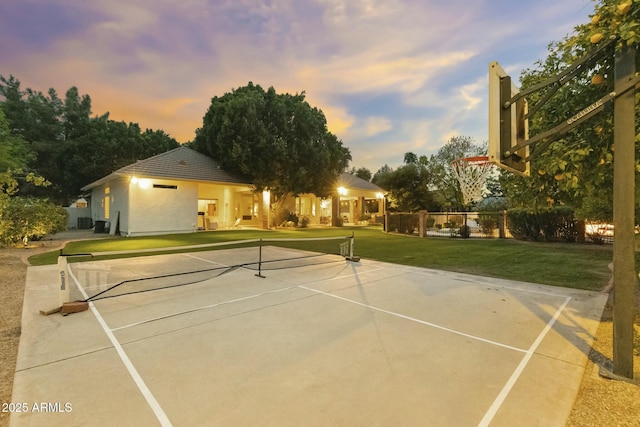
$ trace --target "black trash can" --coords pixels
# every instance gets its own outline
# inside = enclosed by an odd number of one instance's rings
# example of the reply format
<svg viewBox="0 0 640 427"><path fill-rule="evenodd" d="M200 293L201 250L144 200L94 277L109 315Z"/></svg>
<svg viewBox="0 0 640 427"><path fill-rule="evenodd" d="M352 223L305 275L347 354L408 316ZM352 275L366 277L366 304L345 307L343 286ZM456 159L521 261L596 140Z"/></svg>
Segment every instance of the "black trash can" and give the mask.
<svg viewBox="0 0 640 427"><path fill-rule="evenodd" d="M96 220L95 223L94 233L104 233L105 231L105 227L106 221L100 220Z"/></svg>

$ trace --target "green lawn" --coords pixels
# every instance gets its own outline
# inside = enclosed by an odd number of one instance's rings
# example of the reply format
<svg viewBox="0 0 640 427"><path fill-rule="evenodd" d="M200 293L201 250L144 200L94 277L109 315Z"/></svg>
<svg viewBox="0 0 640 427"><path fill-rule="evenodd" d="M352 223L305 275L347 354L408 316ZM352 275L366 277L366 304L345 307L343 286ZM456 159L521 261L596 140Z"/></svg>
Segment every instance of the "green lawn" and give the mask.
<svg viewBox="0 0 640 427"><path fill-rule="evenodd" d="M325 229L298 229L271 231L249 230L219 231L174 235L88 240L69 243L63 250L65 254L120 250L157 248L259 238L347 236L355 232L355 254L363 258L407 265L454 271L494 277L591 290L600 290L606 286L611 274L607 266L612 260L612 246L600 246L585 244L555 244L523 242L507 239L420 238L384 233L378 227L355 228L344 227ZM32 256L29 260L32 265L55 264L59 251ZM279 246L298 247L295 243L281 242ZM336 243L332 242L325 250L335 250Z"/></svg>

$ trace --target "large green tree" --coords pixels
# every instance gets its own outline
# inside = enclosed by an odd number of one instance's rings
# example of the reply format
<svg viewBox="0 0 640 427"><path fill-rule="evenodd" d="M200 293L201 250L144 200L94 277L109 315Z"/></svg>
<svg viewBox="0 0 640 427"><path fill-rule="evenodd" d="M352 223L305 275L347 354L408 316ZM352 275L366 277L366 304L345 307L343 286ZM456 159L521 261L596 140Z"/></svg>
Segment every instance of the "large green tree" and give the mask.
<svg viewBox="0 0 640 427"><path fill-rule="evenodd" d="M215 158L224 169L250 177L257 190L270 190L277 198L290 194L313 193L320 196L328 196L334 192L334 185L339 174L346 169L351 158L350 152L337 137L327 130L326 120L322 111L309 105L305 100L305 94L277 94L273 86L265 91L261 86L250 83L246 86L236 89L219 97L214 97L192 144L195 149Z"/></svg>
<svg viewBox="0 0 640 427"><path fill-rule="evenodd" d="M472 137L454 136L433 155L429 156L416 154L412 152L405 153L403 159L405 165L394 170L386 164L373 175L372 182L388 190L392 206L401 211L417 211L423 209L432 211L445 209L461 211L466 209L460 185L451 168L451 162L457 159L486 154L486 144L476 144Z"/></svg>
<svg viewBox="0 0 640 427"><path fill-rule="evenodd" d="M439 210L439 207L434 200L433 194L430 190L430 180L427 169L424 164L413 163L406 164L379 176L376 184L387 190L391 208L403 212L416 212L422 210Z"/></svg>
<svg viewBox="0 0 640 427"><path fill-rule="evenodd" d="M29 163L33 158L33 155L29 149L26 142L21 136L13 134L11 130L8 122L2 109L0 109L0 173L10 169L17 169L26 168Z"/></svg>
<svg viewBox="0 0 640 427"><path fill-rule="evenodd" d="M612 220L613 150L613 106L609 105L604 111L596 115L544 149L540 145L532 147L534 154L531 164L531 177L527 178L503 172L501 176L502 187L512 206L538 207L553 204L563 204L572 207L579 217L596 220ZM520 80L522 90L532 87L557 75L571 66L578 60L594 50L614 39L604 57L587 67L574 78L568 81L529 119L530 137L550 129L579 112L614 90L614 50L625 43L636 50L636 68L640 70L640 56L637 51L640 40L640 3L622 2L615 0L600 0L595 6L591 22L578 26L573 33L562 40L551 44L547 58L536 62L534 67L523 71ZM528 98L530 108L547 94L549 89L532 93ZM640 144L636 144L636 165L640 171ZM636 113L636 131L640 121ZM640 135L636 135L636 142L640 143ZM640 95L636 94L636 100L640 100Z"/></svg>
<svg viewBox="0 0 640 427"><path fill-rule="evenodd" d="M391 167L387 164L385 164L385 165L379 168L376 172L371 179L371 182L376 185L380 186L382 188L386 189L386 187L384 187L384 182L386 178L389 174L393 172L393 168Z"/></svg>
<svg viewBox="0 0 640 427"><path fill-rule="evenodd" d="M371 181L372 177L372 173L369 169L365 167L361 167L357 168L353 166L349 172L350 174L356 176L361 179L368 181Z"/></svg>
<svg viewBox="0 0 640 427"><path fill-rule="evenodd" d="M5 113L14 152L20 145L15 141L23 141L26 145L25 161L19 164L7 166L27 168L46 178L52 185L46 186L25 185L20 194L45 197L61 203L68 203L78 195L82 187L128 164L177 147L178 142L162 131L148 129L142 132L138 124L109 120L109 113L99 116L92 116L90 96L80 94L75 86L65 92L64 100L59 98L55 90L50 88L47 94L29 89L21 89L19 80L12 76L8 78L0 77L0 94L5 99L0 101L0 109Z"/></svg>

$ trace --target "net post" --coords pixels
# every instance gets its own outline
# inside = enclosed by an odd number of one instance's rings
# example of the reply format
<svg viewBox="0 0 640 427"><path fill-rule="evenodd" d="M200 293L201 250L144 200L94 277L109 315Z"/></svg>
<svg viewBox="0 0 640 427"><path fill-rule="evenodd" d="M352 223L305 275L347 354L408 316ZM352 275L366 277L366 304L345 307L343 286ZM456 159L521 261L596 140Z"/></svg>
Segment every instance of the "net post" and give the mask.
<svg viewBox="0 0 640 427"><path fill-rule="evenodd" d="M258 273L254 275L257 277L264 278L266 277L261 274L262 258L262 238L261 239L260 237L258 246L259 248L258 270Z"/></svg>
<svg viewBox="0 0 640 427"><path fill-rule="evenodd" d="M69 283L69 272L67 258L65 255L62 255L62 250L59 255L57 264L59 275L59 284L58 293L59 303L61 307L65 302L69 302L70 298Z"/></svg>
<svg viewBox="0 0 640 427"><path fill-rule="evenodd" d="M353 231L350 240L350 246L349 255L349 259L353 259L354 253L354 233Z"/></svg>
<svg viewBox="0 0 640 427"><path fill-rule="evenodd" d="M351 237L350 235L349 249L349 253L347 259L348 260L354 262L358 262L360 261L360 257L356 257L354 254L354 248L355 234L353 231Z"/></svg>

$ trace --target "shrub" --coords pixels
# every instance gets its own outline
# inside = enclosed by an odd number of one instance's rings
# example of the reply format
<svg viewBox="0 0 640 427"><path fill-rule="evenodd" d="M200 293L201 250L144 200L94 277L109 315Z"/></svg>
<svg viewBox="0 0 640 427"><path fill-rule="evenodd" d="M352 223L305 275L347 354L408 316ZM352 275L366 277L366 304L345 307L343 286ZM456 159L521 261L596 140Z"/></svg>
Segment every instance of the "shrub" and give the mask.
<svg viewBox="0 0 640 427"><path fill-rule="evenodd" d="M293 226L298 227L298 218L296 214L292 212L285 208L279 208L275 213L274 222L276 226Z"/></svg>
<svg viewBox="0 0 640 427"><path fill-rule="evenodd" d="M573 215L573 211L569 208L560 206L551 208L539 209L535 210L531 209L510 209L507 214L509 230L514 238L521 240L540 241L564 241L569 242L576 241L577 235L577 222Z"/></svg>
<svg viewBox="0 0 640 427"><path fill-rule="evenodd" d="M388 231L396 231L401 233L412 234L418 229L419 218L418 214L408 213L393 213L388 216Z"/></svg>
<svg viewBox="0 0 640 427"><path fill-rule="evenodd" d="M498 226L498 218L497 214L479 214L478 220L482 232L485 237L489 237L493 236L493 232Z"/></svg>
<svg viewBox="0 0 640 427"><path fill-rule="evenodd" d="M459 228L458 232L459 234L462 238L469 238L471 234L471 228L467 225L463 225Z"/></svg>
<svg viewBox="0 0 640 427"><path fill-rule="evenodd" d="M293 212L288 212L288 214L285 219L285 222L293 224L294 227L297 227L299 222L299 219L297 215Z"/></svg>
<svg viewBox="0 0 640 427"><path fill-rule="evenodd" d="M2 213L0 221L0 238L5 245L12 244L26 240L39 240L48 234L52 234L66 229L67 212L61 207L45 199L41 199L28 197L16 197L5 199L2 209Z"/></svg>

